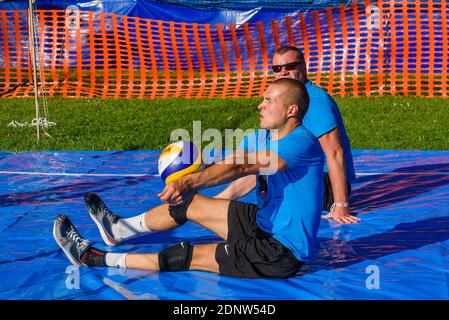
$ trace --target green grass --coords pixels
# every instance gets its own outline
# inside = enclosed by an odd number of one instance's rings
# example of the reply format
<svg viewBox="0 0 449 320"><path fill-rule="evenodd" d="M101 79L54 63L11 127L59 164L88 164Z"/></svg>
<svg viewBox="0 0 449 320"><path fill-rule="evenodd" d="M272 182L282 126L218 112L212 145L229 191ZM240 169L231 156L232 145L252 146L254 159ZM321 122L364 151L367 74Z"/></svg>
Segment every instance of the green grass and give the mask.
<svg viewBox="0 0 449 320"><path fill-rule="evenodd" d="M381 149L428 150L449 150L449 99L437 98L395 97L384 96L375 98L337 98L349 137L353 148Z"/></svg>
<svg viewBox="0 0 449 320"><path fill-rule="evenodd" d="M47 130L53 138L43 137L37 143L35 128L11 128L6 125L13 120L21 122L33 120L34 114L34 99L0 99L0 150L7 151L56 150L118 150L161 149L169 143L171 131L177 128L184 128L191 132L193 121L202 121L202 129L215 128L222 132L226 129L240 128L244 130L257 127L258 120L257 105L260 99L195 99L137 100L65 99L53 98L48 100L51 121L57 122L57 126ZM391 149L449 150L449 100L408 97L378 97L376 98L337 98L353 148ZM205 142L203 147L209 143Z"/></svg>

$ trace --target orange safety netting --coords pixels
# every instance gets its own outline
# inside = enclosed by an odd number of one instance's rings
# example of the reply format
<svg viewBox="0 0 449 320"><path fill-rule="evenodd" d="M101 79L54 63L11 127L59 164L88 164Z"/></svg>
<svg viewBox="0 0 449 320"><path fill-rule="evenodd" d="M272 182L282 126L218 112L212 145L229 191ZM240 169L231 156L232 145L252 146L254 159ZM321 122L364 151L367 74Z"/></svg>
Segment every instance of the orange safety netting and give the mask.
<svg viewBox="0 0 449 320"><path fill-rule="evenodd" d="M247 97L260 96L272 77L270 66L271 55L276 48L283 45L293 45L304 49L310 79L334 95L346 96L405 95L448 97L449 70L448 45L449 6L447 1L413 0L368 0L363 3L335 6L269 21L240 24L194 24L145 19L97 12L38 10L36 22L36 41L38 45L38 64L41 68L48 96L119 98L157 98L180 97L192 98L215 97ZM19 97L34 96L28 42L27 11L4 11L0 12L0 97Z"/></svg>

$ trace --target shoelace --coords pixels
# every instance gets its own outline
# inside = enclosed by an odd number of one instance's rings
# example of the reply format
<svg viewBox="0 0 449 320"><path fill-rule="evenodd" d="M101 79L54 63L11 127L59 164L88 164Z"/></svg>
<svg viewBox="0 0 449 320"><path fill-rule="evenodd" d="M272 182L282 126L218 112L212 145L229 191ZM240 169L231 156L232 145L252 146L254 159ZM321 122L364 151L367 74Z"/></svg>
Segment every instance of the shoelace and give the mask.
<svg viewBox="0 0 449 320"><path fill-rule="evenodd" d="M69 239L70 239L75 243L78 248L86 246L89 244L89 241L85 239L82 238L77 232L74 227L70 227L70 228L67 234Z"/></svg>
<svg viewBox="0 0 449 320"><path fill-rule="evenodd" d="M107 206L102 202L100 205L100 210L103 211L106 218L110 224L114 224L117 216L111 212Z"/></svg>

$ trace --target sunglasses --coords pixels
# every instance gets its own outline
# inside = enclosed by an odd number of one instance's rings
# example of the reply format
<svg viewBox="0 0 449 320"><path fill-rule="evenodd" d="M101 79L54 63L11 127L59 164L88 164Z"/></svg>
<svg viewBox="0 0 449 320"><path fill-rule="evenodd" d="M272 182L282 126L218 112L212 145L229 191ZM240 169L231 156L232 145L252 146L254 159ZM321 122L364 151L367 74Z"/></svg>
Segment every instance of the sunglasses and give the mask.
<svg viewBox="0 0 449 320"><path fill-rule="evenodd" d="M277 73L281 72L284 67L288 71L294 70L301 62L297 62L299 61L295 62L291 62L283 65L274 65L272 66L272 70L276 73Z"/></svg>

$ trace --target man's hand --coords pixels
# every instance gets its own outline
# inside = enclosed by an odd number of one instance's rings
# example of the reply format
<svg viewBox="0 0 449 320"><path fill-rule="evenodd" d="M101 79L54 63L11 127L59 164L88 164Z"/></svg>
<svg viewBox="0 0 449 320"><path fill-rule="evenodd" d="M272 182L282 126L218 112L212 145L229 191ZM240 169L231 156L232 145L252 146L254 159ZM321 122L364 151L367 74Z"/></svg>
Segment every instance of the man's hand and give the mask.
<svg viewBox="0 0 449 320"><path fill-rule="evenodd" d="M181 178L166 185L162 192L157 195L162 201L167 203L170 205L175 206L183 204L187 200L194 194L189 185L187 184L185 179Z"/></svg>
<svg viewBox="0 0 449 320"><path fill-rule="evenodd" d="M336 207L328 214L323 216L323 218L329 219L331 218L335 221L341 224L353 224L359 222L361 219L357 217L350 214L350 212L349 207Z"/></svg>

